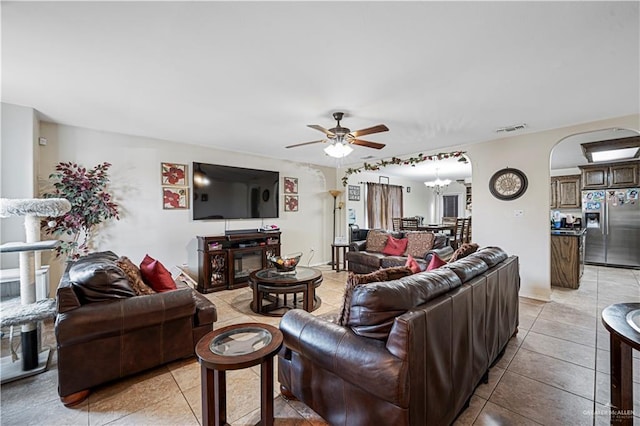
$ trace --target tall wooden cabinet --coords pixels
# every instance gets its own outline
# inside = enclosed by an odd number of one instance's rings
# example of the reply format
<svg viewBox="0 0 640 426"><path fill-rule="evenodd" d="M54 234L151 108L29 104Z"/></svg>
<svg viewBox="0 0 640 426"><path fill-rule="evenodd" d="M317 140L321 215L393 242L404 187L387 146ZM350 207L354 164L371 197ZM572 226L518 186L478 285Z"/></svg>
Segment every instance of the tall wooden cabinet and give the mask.
<svg viewBox="0 0 640 426"><path fill-rule="evenodd" d="M568 176L559 176L551 178L550 198L550 208L580 208L581 204L581 175L570 175Z"/></svg>
<svg viewBox="0 0 640 426"><path fill-rule="evenodd" d="M280 240L281 234L278 230L274 232L250 232L219 236L198 236L198 281L197 290L202 293L208 293L221 290L239 288L247 285L249 274L254 271L270 266L268 257L280 255Z"/></svg>

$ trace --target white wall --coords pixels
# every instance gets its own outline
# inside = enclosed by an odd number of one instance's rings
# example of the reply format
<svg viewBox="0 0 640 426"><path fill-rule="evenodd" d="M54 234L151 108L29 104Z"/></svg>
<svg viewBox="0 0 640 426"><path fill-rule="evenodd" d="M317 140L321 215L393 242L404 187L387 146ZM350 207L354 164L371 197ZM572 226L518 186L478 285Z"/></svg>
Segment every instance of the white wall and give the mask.
<svg viewBox="0 0 640 426"><path fill-rule="evenodd" d="M622 127L636 130L640 128L640 115L623 117L541 132L495 140L484 143L463 147L472 163L473 177L472 193L473 201L473 239L482 246L492 245L503 247L508 253L520 256L521 296L549 300L550 292L550 237L549 228L550 154L554 146L563 138L576 133L614 127ZM501 201L491 195L488 188L489 179L495 172L506 167L513 167L521 170L528 176L528 189L522 197L512 201ZM515 209L525 211L522 217L514 217Z"/></svg>
<svg viewBox="0 0 640 426"><path fill-rule="evenodd" d="M197 271L197 235L223 235L226 229L246 229L274 223L280 226L282 233L282 253L303 251L302 265L309 263L309 249L315 250L311 265L329 261L332 218L332 199L326 191L336 186L334 169L311 166L298 163L212 149L198 146L41 122L41 135L48 139L48 145L39 147L41 158L39 176L46 179L59 161L74 161L90 168L104 161L112 163L110 171L111 188L121 209L121 220L111 220L100 232L94 248L98 250L111 250L118 254L130 257L134 263L139 263L146 253L158 259L168 267L188 263L191 270ZM280 196L280 218L267 220L193 221L191 210L163 210L160 174L161 162L189 164L189 183L191 184L191 161L279 171L281 179L286 176L299 178L299 211L284 213L282 188ZM59 276L52 276L52 285L57 285Z"/></svg>
<svg viewBox="0 0 640 426"><path fill-rule="evenodd" d="M1 124L0 159L1 166L0 175L0 198L33 198L37 193L37 184L35 178L35 168L38 161L35 148L38 137L38 123L36 112L31 108L4 103L0 104ZM2 243L13 241L25 241L24 217L11 217L0 219L0 239ZM1 269L12 268L17 268L19 264L18 253L0 254L0 265Z"/></svg>

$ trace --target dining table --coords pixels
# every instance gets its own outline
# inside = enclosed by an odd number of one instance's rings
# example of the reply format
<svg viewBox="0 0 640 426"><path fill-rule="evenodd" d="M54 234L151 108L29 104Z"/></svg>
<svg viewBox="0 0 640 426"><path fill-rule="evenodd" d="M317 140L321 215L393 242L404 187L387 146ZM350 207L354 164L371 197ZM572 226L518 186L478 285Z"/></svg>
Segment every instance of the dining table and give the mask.
<svg viewBox="0 0 640 426"><path fill-rule="evenodd" d="M439 224L433 224L421 225L417 227L417 230L435 232L440 232L452 234L455 229L455 223L450 224L446 223Z"/></svg>

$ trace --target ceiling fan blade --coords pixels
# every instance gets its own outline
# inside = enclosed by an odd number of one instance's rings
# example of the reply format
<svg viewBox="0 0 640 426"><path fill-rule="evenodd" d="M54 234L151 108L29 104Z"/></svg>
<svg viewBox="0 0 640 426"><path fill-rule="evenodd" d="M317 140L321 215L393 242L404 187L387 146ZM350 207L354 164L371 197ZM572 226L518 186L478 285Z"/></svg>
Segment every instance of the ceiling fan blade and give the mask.
<svg viewBox="0 0 640 426"><path fill-rule="evenodd" d="M375 126L355 131L351 132L354 138L370 134L384 132L389 130L387 126L383 124L382 124Z"/></svg>
<svg viewBox="0 0 640 426"><path fill-rule="evenodd" d="M316 140L318 141L314 141L302 143L290 145L285 147L286 148L292 148L307 145L326 142L326 140Z"/></svg>
<svg viewBox="0 0 640 426"><path fill-rule="evenodd" d="M385 148L385 144L378 143L367 141L357 139L353 139L353 140L349 142L355 145L358 145L370 148L379 149Z"/></svg>
<svg viewBox="0 0 640 426"><path fill-rule="evenodd" d="M333 133L330 131L321 126L317 125L306 125L309 127L322 132L324 133L331 138L333 138L335 137L334 133Z"/></svg>

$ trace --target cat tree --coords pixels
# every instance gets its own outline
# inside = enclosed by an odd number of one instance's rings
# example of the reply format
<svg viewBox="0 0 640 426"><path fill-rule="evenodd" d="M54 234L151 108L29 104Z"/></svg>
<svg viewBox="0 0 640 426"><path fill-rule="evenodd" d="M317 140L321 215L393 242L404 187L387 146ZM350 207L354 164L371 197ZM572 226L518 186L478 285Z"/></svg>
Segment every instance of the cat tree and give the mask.
<svg viewBox="0 0 640 426"><path fill-rule="evenodd" d="M3 309L0 321L2 327L21 325L22 369L18 370L13 366L13 362L6 362L3 358L1 373L3 383L36 374L46 370L49 357L49 348L39 354L38 345L37 321L55 316L55 299L36 300L36 270L40 268L40 256L36 256L36 252L55 249L61 243L57 240L40 241L40 222L42 218L62 216L72 208L68 200L60 198L48 199L0 199L0 219L15 216L25 217L25 226L26 242L11 242L0 245L0 253L19 252L20 286L20 305L14 308Z"/></svg>

